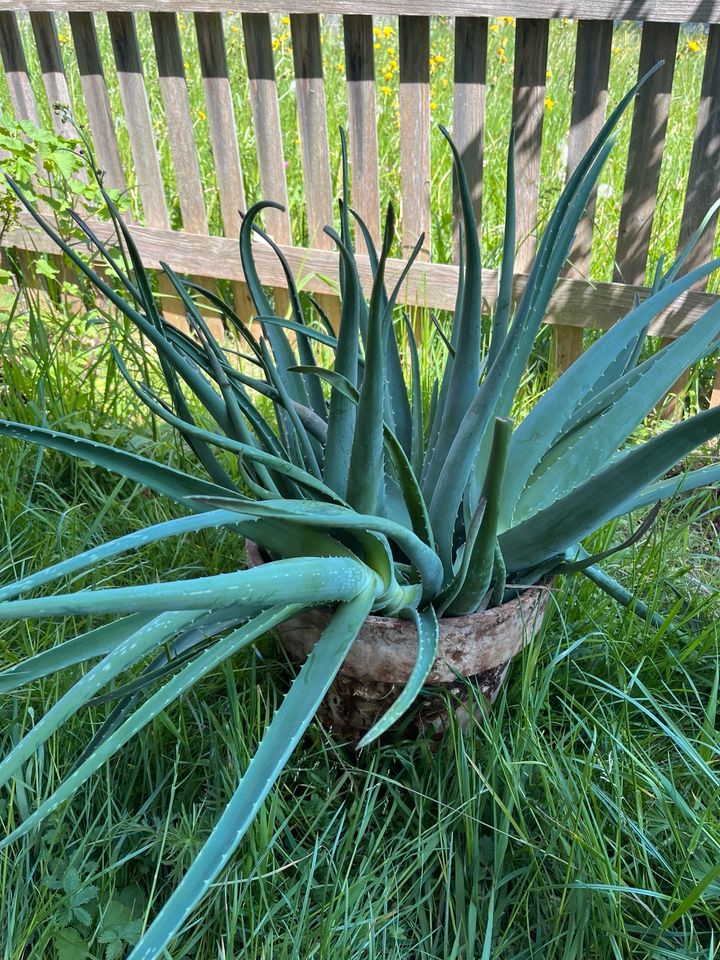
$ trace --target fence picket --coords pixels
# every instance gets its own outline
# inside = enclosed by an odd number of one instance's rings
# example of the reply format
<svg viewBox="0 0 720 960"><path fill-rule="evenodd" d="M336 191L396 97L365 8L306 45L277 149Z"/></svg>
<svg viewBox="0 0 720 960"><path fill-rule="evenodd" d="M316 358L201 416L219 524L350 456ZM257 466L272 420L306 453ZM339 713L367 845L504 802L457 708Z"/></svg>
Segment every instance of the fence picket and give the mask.
<svg viewBox="0 0 720 960"><path fill-rule="evenodd" d="M55 109L55 105L61 105L69 110L72 106L53 13L36 12L29 15L36 45L46 93L52 116L53 128L58 135L74 139L76 132L70 123Z"/></svg>
<svg viewBox="0 0 720 960"><path fill-rule="evenodd" d="M92 12L70 12L69 17L83 93L86 106L95 153L100 169L104 171L104 185L123 192L128 189L118 147L94 21Z"/></svg>
<svg viewBox="0 0 720 960"><path fill-rule="evenodd" d="M457 18L455 25L454 50L453 137L462 157L472 198L477 230L481 229L482 189L482 170L483 164L488 22L487 18L468 18ZM459 237L460 205L457 183L453 179L453 258L457 261Z"/></svg>
<svg viewBox="0 0 720 960"><path fill-rule="evenodd" d="M709 206L718 196L718 184L720 180L720 27L714 24L709 27L706 54L687 189L680 230L679 249L684 247L703 219ZM717 212L707 227L686 264L685 270L690 270L706 260L712 255L718 219ZM711 406L720 405L720 368L718 368L710 401Z"/></svg>
<svg viewBox="0 0 720 960"><path fill-rule="evenodd" d="M576 44L576 57L568 148L567 175L569 177L601 128L605 116L613 27L612 22L581 21L578 25ZM579 225L564 275L586 277L589 273L592 248L593 224L596 194L594 190ZM581 354L583 346L583 332L581 328L570 326L558 326L553 329L551 367L556 374L561 373Z"/></svg>
<svg viewBox="0 0 720 960"><path fill-rule="evenodd" d="M516 138L515 161L517 200L517 234L518 242L515 270L526 273L535 257L541 149L547 65L548 37L548 21L523 19L517 19L516 24L514 66L513 117Z"/></svg>
<svg viewBox="0 0 720 960"><path fill-rule="evenodd" d="M269 15L265 13L243 13L242 18L251 105L256 142L261 192L263 198L282 204L283 210L269 209L264 212L264 221L268 231L276 242L288 245L291 241L291 234L278 97L273 57L271 28ZM287 292L279 287L274 290L275 309L279 315L285 314L289 303Z"/></svg>
<svg viewBox="0 0 720 960"><path fill-rule="evenodd" d="M430 99L429 66L430 47L429 32L430 22L427 17L403 16L399 18L400 88L399 96L400 122L401 197L402 201L401 236L403 255L408 256L422 233L426 235L419 259L429 260L431 252L430 176Z"/></svg>
<svg viewBox="0 0 720 960"><path fill-rule="evenodd" d="M195 21L208 124L217 180L224 235L235 238L239 237L241 222L240 210L246 210L246 204L234 113L221 15L217 13L195 13ZM245 284L233 284L235 308L242 319L249 320L254 310Z"/></svg>
<svg viewBox="0 0 720 960"><path fill-rule="evenodd" d="M39 126L39 116L35 97L30 80L24 50L16 17L13 12L0 11L0 52L3 61L6 79L14 112L17 119L26 119Z"/></svg>
<svg viewBox="0 0 720 960"><path fill-rule="evenodd" d="M380 245L380 211L375 76L372 17L368 15L348 15L343 19L348 109L348 141L352 191L351 195L353 207L365 222L376 246Z"/></svg>

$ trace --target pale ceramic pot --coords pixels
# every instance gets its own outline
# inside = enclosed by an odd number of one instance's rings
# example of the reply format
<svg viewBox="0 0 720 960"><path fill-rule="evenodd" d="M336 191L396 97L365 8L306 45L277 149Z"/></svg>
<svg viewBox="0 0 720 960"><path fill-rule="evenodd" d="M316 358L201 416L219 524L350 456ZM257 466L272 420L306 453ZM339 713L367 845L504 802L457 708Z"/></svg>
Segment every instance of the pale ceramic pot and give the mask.
<svg viewBox="0 0 720 960"><path fill-rule="evenodd" d="M469 678L491 705L499 694L513 658L538 634L548 601L549 587L545 584L528 589L518 597L498 607L465 616L441 619L437 658L425 684L436 689L419 695L409 723L400 721L406 732L429 734L441 731L447 724L447 700L441 692L448 691L458 703L454 711L462 725L468 721L467 687L457 677ZM372 615L367 618L318 712L318 717L337 737L359 739L392 704L411 674L417 653L417 635L413 621ZM315 608L284 622L276 629L281 642L291 661L299 665L306 660L333 614L327 608ZM253 567L266 562L255 544L247 540L248 564Z"/></svg>

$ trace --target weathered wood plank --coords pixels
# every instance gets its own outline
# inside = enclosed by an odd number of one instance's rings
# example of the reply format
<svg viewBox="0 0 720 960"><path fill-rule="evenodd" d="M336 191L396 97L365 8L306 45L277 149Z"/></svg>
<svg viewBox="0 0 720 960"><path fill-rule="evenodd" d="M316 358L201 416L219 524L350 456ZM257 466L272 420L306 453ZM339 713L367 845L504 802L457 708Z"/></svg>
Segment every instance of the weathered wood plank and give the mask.
<svg viewBox="0 0 720 960"><path fill-rule="evenodd" d="M423 232L425 237L419 259L429 260L431 249L430 179L430 102L429 63L430 45L429 32L430 22L427 17L401 16L399 23L399 79L401 194L401 241L403 254L407 257Z"/></svg>
<svg viewBox="0 0 720 960"><path fill-rule="evenodd" d="M324 227L333 222L333 204L330 171L326 105L322 60L319 17L315 14L290 16L295 78L295 85L308 231L308 246L329 249L333 242L323 232Z"/></svg>
<svg viewBox="0 0 720 960"><path fill-rule="evenodd" d="M518 242L516 257L516 270L523 273L529 269L535 255L542 133L547 65L548 37L548 21L519 19L516 24L514 64L514 81L512 114L515 127L515 163L517 210L516 227Z"/></svg>
<svg viewBox="0 0 720 960"><path fill-rule="evenodd" d="M195 22L208 123L217 181L224 235L238 239L241 225L240 210L246 210L246 204L227 60L221 15L217 13L196 13ZM235 305L240 316L247 321L254 313L246 285L235 284L233 288Z"/></svg>
<svg viewBox="0 0 720 960"><path fill-rule="evenodd" d="M638 77L643 76L658 60L665 59L665 65L650 78L635 99L615 259L615 267L613 279L617 282L642 283L645 275L665 142L671 98L679 25L647 23L643 27L638 73Z"/></svg>
<svg viewBox="0 0 720 960"><path fill-rule="evenodd" d="M601 128L605 115L613 26L612 22L581 21L577 26L576 57L568 148L567 175L569 177ZM594 190L579 224L574 244L569 257L569 264L564 273L570 276L588 277L590 267L594 214L596 195ZM579 356L583 348L583 329L573 326L557 326L553 331L551 365L556 374L561 373Z"/></svg>
<svg viewBox="0 0 720 960"><path fill-rule="evenodd" d="M475 18L463 17L455 21L454 52L453 137L462 157L472 199L478 232L481 227L483 161L488 23L487 18ZM453 179L453 259L457 261L459 240L460 204L457 183Z"/></svg>
<svg viewBox="0 0 720 960"><path fill-rule="evenodd" d="M28 67L16 18L14 12L0 11L0 49L12 104L15 115L18 119L27 119L39 126L39 117L36 101L29 77Z"/></svg>
<svg viewBox="0 0 720 960"><path fill-rule="evenodd" d="M720 0L503 0L448 0L444 4L438 0L384 0L382 11L387 16L411 15L426 16L493 16L501 14L522 18L572 17L579 19L612 20L642 20L668 22L720 22ZM82 9L89 11L111 10L122 11L128 9L128 0L0 0L0 10L46 10L53 11ZM236 9L238 0L132 0L133 10L175 12L188 9L211 12ZM367 14L367 4L359 0L283 0L283 12L296 13ZM243 10L250 13L267 13L268 0L243 0Z"/></svg>
<svg viewBox="0 0 720 960"><path fill-rule="evenodd" d="M105 174L105 185L120 191L126 191L127 185L121 161L95 27L93 13L81 12L72 12L69 17L78 66L97 162Z"/></svg>
<svg viewBox="0 0 720 960"><path fill-rule="evenodd" d="M153 228L170 229L166 197L160 167L134 16L129 12L109 12L108 24L116 67L119 87L136 175L137 185L146 225ZM168 321L182 328L186 327L184 309L168 278L160 272L157 278L163 313Z"/></svg>
<svg viewBox="0 0 720 960"><path fill-rule="evenodd" d="M379 177L375 77L372 16L352 15L343 18L348 108L348 140L351 177L351 198L353 207L365 222L376 246L380 245Z"/></svg>
<svg viewBox="0 0 720 960"><path fill-rule="evenodd" d="M151 13L151 23L158 69L160 87L166 114L167 130L176 177L177 188L184 229L191 233L204 234L208 233L207 215L204 201L202 180L194 134L188 91L177 19L173 13Z"/></svg>
<svg viewBox="0 0 720 960"><path fill-rule="evenodd" d="M718 184L720 180L720 26L711 26L708 35L707 47L688 183L680 230L679 249L683 248L702 221L710 204L718 197ZM712 256L718 218L717 212L708 225L686 264L685 270L691 270ZM712 406L720 405L720 368L718 368L710 401Z"/></svg>
<svg viewBox="0 0 720 960"><path fill-rule="evenodd" d="M234 280L244 279L236 241L229 238L200 236L132 225L131 230L146 266L156 269L161 259L166 259L175 270L184 273L197 273ZM559 280L548 311L548 322L567 324L572 322L587 328L607 329L632 308L636 295L647 296L647 288L632 285L608 283L595 283L566 277ZM458 266L417 262L410 273L408 283L401 288L399 302L439 309L453 309L458 276ZM325 275L333 283L337 282L338 257L334 251L306 249L282 245L283 250L296 277L311 292L323 293L330 289L320 277ZM691 290L678 298L674 304L651 324L650 334L676 337L687 330L707 308L719 301L717 296ZM54 249L52 242L42 232L24 225L10 230L3 244L49 251ZM254 250L261 280L270 286L280 286L284 279L278 260L267 246L259 243ZM497 271L484 270L483 275L483 292L489 306L495 304ZM372 281L369 259L358 253L357 260L363 288L369 293ZM391 285L398 277L405 264L404 260L388 260L387 281ZM517 274L514 283L513 297L520 297L528 275ZM106 223L96 223L101 238L110 229Z"/></svg>
<svg viewBox="0 0 720 960"><path fill-rule="evenodd" d="M278 244L289 244L291 240L291 229L288 210L288 202L278 98L273 56L270 20L267 13L243 13L242 18L250 97L258 160L261 192L263 198L281 204L284 210L268 209L263 213L266 229ZM289 302L285 291L278 287L274 294L277 314L285 314Z"/></svg>
<svg viewBox="0 0 720 960"><path fill-rule="evenodd" d="M133 14L129 12L110 12L107 18L127 128L137 179L137 185L146 224L151 227L165 228L170 227L165 193L160 168L137 34Z"/></svg>
<svg viewBox="0 0 720 960"><path fill-rule="evenodd" d="M43 77L43 82L51 111L53 126L58 135L73 139L77 133L72 126L55 107L56 104L71 109L71 101L54 18L51 13L30 13L30 18Z"/></svg>

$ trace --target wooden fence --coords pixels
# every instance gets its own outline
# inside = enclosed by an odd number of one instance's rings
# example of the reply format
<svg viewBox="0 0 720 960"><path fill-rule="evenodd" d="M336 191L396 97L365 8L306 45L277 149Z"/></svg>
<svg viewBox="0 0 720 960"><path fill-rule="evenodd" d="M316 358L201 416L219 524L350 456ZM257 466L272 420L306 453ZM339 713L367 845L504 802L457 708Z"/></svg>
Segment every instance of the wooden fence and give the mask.
<svg viewBox="0 0 720 960"><path fill-rule="evenodd" d="M550 19L569 16L578 20L567 168L569 174L604 121L614 20L642 20L639 73L663 58L669 66L655 74L634 107L612 284L587 281L593 238L593 200L580 226L568 267L551 305L556 364L564 368L582 349L582 328L610 326L642 294L665 142L680 24L708 23L707 50L679 240L682 247L703 218L720 185L720 0L387 0L377 8L383 17L397 17L401 185L401 241L406 253L423 231L430 237L430 17L454 16L453 134L463 155L479 225L481 210L489 16L515 16L515 58L512 113L517 129L518 247L516 289L519 293L534 254ZM288 205L268 0L0 0L0 48L15 115L37 121L39 115L17 17L28 12L48 102L69 103L70 95L54 14L67 11L86 110L97 155L108 184L119 189L137 185L143 220L132 228L141 253L150 267L165 258L178 272L237 281L237 298L242 301L242 271L237 250L239 211L245 203L222 12L240 5L248 81L262 195ZM282 13L289 13L309 249L292 247L288 212L268 211L265 224L309 289L325 295L331 291L323 277L337 277L337 258L322 228L333 221L333 199L319 15L342 15L353 203L377 241L380 230L379 177L373 23L367 4L352 0L283 0ZM193 14L224 236L210 236L177 17L180 12ZM134 14L148 10L182 219L182 230L171 230ZM432 262L427 247L403 294L408 302L452 309L458 268ZM135 170L123 169L96 30L97 18L106 16ZM678 336L715 297L695 289L659 318L650 332L668 337ZM270 250L258 247L261 279L280 288L284 279ZM5 244L50 250L43 239L19 228L6 237ZM689 267L710 256L716 231L713 221L696 248ZM487 270L485 290L489 307L494 300L495 273ZM368 258L359 257L364 279L370 279ZM712 400L720 403L720 375ZM398 274L401 261L393 262L389 274Z"/></svg>

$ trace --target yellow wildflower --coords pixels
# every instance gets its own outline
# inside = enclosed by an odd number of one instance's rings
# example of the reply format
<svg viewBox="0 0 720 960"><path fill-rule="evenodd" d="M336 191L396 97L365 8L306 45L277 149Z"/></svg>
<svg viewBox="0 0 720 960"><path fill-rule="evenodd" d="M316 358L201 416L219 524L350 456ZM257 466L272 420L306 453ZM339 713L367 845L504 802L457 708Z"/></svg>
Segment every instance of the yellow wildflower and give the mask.
<svg viewBox="0 0 720 960"><path fill-rule="evenodd" d="M387 49L387 54L392 57L395 56L396 51L394 47L390 46L389 46L385 49Z"/></svg>
<svg viewBox="0 0 720 960"><path fill-rule="evenodd" d="M281 23L286 25L290 24L290 18L286 16L285 16L281 18Z"/></svg>
<svg viewBox="0 0 720 960"><path fill-rule="evenodd" d="M189 71L190 70L190 66L189 63L186 62L183 64L185 71Z"/></svg>
<svg viewBox="0 0 720 960"><path fill-rule="evenodd" d="M553 75L551 70L549 68L546 72L546 79L552 79L552 77Z"/></svg>
<svg viewBox="0 0 720 960"><path fill-rule="evenodd" d="M501 19L503 23L510 24L514 23L514 18L511 16L502 16Z"/></svg>
<svg viewBox="0 0 720 960"><path fill-rule="evenodd" d="M498 24L494 23L493 23L489 25L489 30L493 32L498 32L499 28Z"/></svg>
<svg viewBox="0 0 720 960"><path fill-rule="evenodd" d="M700 45L695 39L689 40L687 45L689 50L694 53L700 51Z"/></svg>
<svg viewBox="0 0 720 960"><path fill-rule="evenodd" d="M506 63L507 59L504 47L500 46L497 50L497 55L499 59L500 59L502 63Z"/></svg>
<svg viewBox="0 0 720 960"><path fill-rule="evenodd" d="M391 88L385 85L380 87L380 92L387 96L391 94Z"/></svg>
<svg viewBox="0 0 720 960"><path fill-rule="evenodd" d="M280 41L276 38L272 40L272 47L274 51L277 51L280 45Z"/></svg>
<svg viewBox="0 0 720 960"><path fill-rule="evenodd" d="M549 96L545 98L544 103L546 110L551 111L555 105L555 101Z"/></svg>
<svg viewBox="0 0 720 960"><path fill-rule="evenodd" d="M230 28L231 32L237 32L239 31L239 27L236 25L232 25Z"/></svg>
<svg viewBox="0 0 720 960"><path fill-rule="evenodd" d="M397 60L394 59L390 61L388 66L390 70L396 71L400 68L399 67Z"/></svg>
<svg viewBox="0 0 720 960"><path fill-rule="evenodd" d="M374 45L374 49L376 49L376 50L381 48L381 44L379 42L375 42Z"/></svg>
<svg viewBox="0 0 720 960"><path fill-rule="evenodd" d="M435 101L431 101L430 105L430 109L431 111L435 111L436 110L438 105L437 104Z"/></svg>
<svg viewBox="0 0 720 960"><path fill-rule="evenodd" d="M394 33L394 30L392 26L388 25L386 25L383 30L383 35L387 38L391 37Z"/></svg>
<svg viewBox="0 0 720 960"><path fill-rule="evenodd" d="M612 53L614 54L618 54L620 51L620 47L615 45L615 46L612 47Z"/></svg>
<svg viewBox="0 0 720 960"><path fill-rule="evenodd" d="M374 27L373 30L374 35L378 37L382 36L382 30L378 27Z"/></svg>
<svg viewBox="0 0 720 960"><path fill-rule="evenodd" d="M391 71L386 71L384 74L384 79L387 81L391 81L393 78L393 72Z"/></svg>
<svg viewBox="0 0 720 960"><path fill-rule="evenodd" d="M443 88L446 88L448 85L448 81L445 77L441 80L441 84Z"/></svg>
<svg viewBox="0 0 720 960"><path fill-rule="evenodd" d="M205 121L207 119L205 113L202 109L198 109L197 113L198 117L201 121Z"/></svg>

